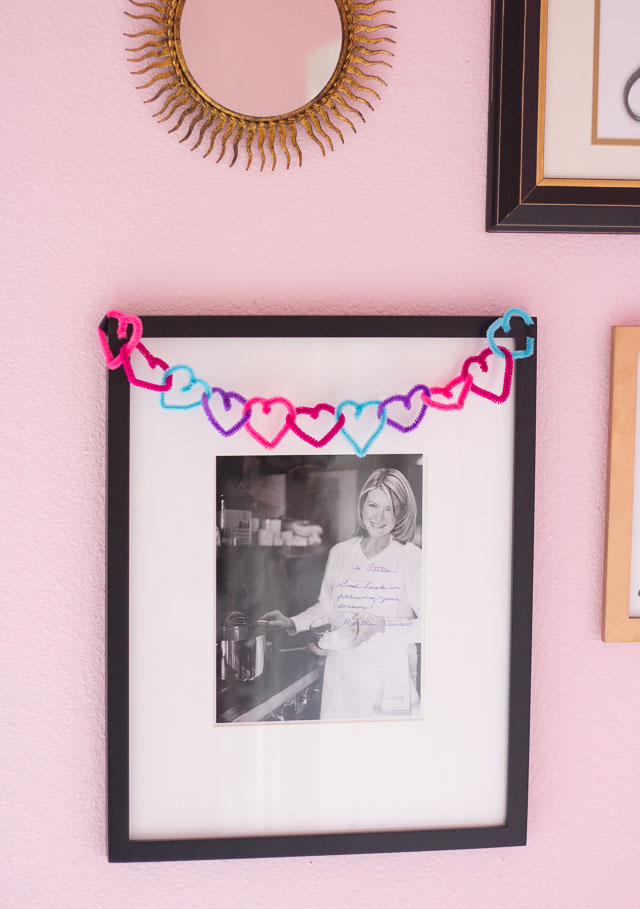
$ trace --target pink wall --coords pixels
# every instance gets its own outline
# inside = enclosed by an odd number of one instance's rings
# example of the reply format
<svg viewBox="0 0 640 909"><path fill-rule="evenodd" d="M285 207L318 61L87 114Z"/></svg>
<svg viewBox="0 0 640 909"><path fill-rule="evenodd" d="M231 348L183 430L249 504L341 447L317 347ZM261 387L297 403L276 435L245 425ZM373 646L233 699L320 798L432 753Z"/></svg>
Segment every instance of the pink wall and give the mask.
<svg viewBox="0 0 640 909"><path fill-rule="evenodd" d="M605 495L610 325L640 323L640 239L630 236L487 235L483 229L490 3L462 1L400 3L397 65L383 102L357 138L325 160L311 152L301 172L247 173L192 155L156 125L128 73L121 33L128 30L122 2L33 0L4 9L2 36L2 296L5 319L2 484L10 489L3 517L1 690L3 904L52 907L348 906L521 907L637 907L640 827L640 645L602 645L599 637ZM540 318L540 347L530 842L526 848L478 852L111 867L105 861L103 527L105 371L95 340L95 324L110 305L141 313L498 313L513 304L526 307Z"/></svg>

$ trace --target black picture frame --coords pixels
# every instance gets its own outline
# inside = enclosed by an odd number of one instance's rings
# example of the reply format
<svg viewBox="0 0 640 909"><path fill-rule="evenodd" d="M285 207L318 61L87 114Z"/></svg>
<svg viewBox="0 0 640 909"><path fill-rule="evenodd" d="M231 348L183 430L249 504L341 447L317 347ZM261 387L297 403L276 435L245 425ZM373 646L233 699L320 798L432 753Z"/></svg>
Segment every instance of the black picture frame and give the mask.
<svg viewBox="0 0 640 909"><path fill-rule="evenodd" d="M557 185L540 177L538 147L541 135L539 127L540 110L539 103L540 52L546 20L546 0L493 0L489 106L487 205L486 231L612 232L640 232L640 188L636 186L606 185L612 181L588 180L584 185Z"/></svg>
<svg viewBox="0 0 640 909"><path fill-rule="evenodd" d="M108 372L107 504L106 527L108 854L109 862L136 862L402 852L525 845L527 828L532 613L535 458L536 355L517 360L513 465L513 513L507 798L506 823L502 826L351 833L165 840L134 840L129 835L129 503L130 387L122 368ZM145 336L154 337L399 337L483 338L495 317L466 316L372 317L296 316L152 316L144 317ZM524 349L525 337L516 338L516 346ZM536 335L535 319L529 334Z"/></svg>

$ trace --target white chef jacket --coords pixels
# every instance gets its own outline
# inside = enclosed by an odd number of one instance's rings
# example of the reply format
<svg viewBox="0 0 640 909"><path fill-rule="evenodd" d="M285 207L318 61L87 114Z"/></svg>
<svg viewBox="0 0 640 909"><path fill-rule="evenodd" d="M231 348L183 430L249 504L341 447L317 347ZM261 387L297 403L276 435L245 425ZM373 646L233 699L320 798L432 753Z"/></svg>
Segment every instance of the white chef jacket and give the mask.
<svg viewBox="0 0 640 909"><path fill-rule="evenodd" d="M417 655L415 645L422 638L422 552L414 543L402 544L394 540L381 552L372 558L365 557L359 536L333 546L329 554L318 602L292 619L296 633L308 630L314 620L335 612L362 616L373 615L385 618L384 630L356 647L327 653L324 675L320 719L357 719L376 716L396 717L416 715L419 711L419 698L416 686Z"/></svg>

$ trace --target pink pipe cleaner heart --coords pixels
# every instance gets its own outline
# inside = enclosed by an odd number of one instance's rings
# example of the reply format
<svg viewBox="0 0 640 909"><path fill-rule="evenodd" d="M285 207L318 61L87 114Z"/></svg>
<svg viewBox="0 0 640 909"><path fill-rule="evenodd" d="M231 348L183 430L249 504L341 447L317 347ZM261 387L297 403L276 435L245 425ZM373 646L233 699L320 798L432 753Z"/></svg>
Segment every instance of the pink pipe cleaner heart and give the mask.
<svg viewBox="0 0 640 909"><path fill-rule="evenodd" d="M470 374L470 368L474 363L478 363L482 372L488 372L488 368L487 362L488 358L493 355L493 351L488 347L480 353L481 354L467 358L462 367L462 375L473 379L470 391L491 401L497 403L501 403L507 400L510 393L512 381L514 359L510 350L503 347L498 348L504 355L504 370L502 391L498 394L477 384L474 377Z"/></svg>
<svg viewBox="0 0 640 909"><path fill-rule="evenodd" d="M285 434L289 431L290 427L288 420L289 415L295 420L295 409L291 402L281 397L277 397L266 399L262 397L254 397L247 400L243 406L243 414L247 414L255 408L255 412L251 414L250 418L245 424L245 428L248 433L265 448L272 449L277 446ZM255 417L255 414L261 412L266 415L269 415L274 405L283 405L287 410L282 427L278 431L273 438L268 439L259 432L251 423L251 419Z"/></svg>
<svg viewBox="0 0 640 909"><path fill-rule="evenodd" d="M317 420L321 412L326 412L335 417L335 407L325 403L321 403L311 407L296 407L294 416L288 413L286 417L286 421L290 429L303 440L317 448L323 448L338 433L345 423L345 419L344 414L340 414L327 433L318 439L310 435L300 428L297 422L298 417L302 415L311 417L312 420Z"/></svg>
<svg viewBox="0 0 640 909"><path fill-rule="evenodd" d="M117 319L117 334L119 338L127 338L127 326L132 326L131 336L123 345L117 355L113 356L107 336L99 326L97 332L105 359L109 369L115 369L124 364L125 358L129 358L132 352L138 345L142 336L142 323L140 318L134 315L125 314L117 310L109 310L106 314L107 318Z"/></svg>
<svg viewBox="0 0 640 909"><path fill-rule="evenodd" d="M423 401L427 406L446 411L462 409L473 383L472 376L458 375L444 387L430 386L431 395L430 397L421 392L421 397ZM459 386L457 397L454 397L453 389ZM438 394L449 400L446 401L438 400Z"/></svg>
<svg viewBox="0 0 640 909"><path fill-rule="evenodd" d="M136 378L128 355L125 355L122 360L122 364L130 384L144 389L163 392L172 388L172 375L168 377L165 383L161 384L150 383ZM170 366L162 359L151 354L140 341L136 347L144 357L151 368L161 367L164 374Z"/></svg>

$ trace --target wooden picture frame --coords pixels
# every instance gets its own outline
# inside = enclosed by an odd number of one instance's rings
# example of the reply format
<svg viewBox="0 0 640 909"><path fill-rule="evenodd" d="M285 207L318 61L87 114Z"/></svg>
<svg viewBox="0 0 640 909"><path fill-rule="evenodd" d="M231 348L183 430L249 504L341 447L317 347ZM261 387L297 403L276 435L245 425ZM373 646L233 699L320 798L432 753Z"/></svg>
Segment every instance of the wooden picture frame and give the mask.
<svg viewBox="0 0 640 909"><path fill-rule="evenodd" d="M599 138L597 132L599 45L601 4L610 0L582 3L578 0L493 0L486 230L491 231L638 232L640 228L640 146L635 140ZM557 96L572 99L578 84L585 97L579 117L555 113L560 105L554 99L552 111L557 128L549 132L548 78L548 51L551 46L555 54L564 37L548 30L558 28L563 15L568 29L582 35L580 57L569 39L559 48L569 62L561 74L557 65L553 70ZM562 155L563 162L551 162L550 143L556 134L555 150L574 143L579 150L573 163L569 151ZM614 102L622 108L624 81Z"/></svg>
<svg viewBox="0 0 640 909"><path fill-rule="evenodd" d="M640 327L614 327L612 338L612 364L609 449L609 486L608 493L603 624L603 641L608 642L640 642L640 610L636 616L631 615L633 601L640 599L640 594L635 592L635 573L632 569L633 556L634 504L636 467L638 362L640 354Z"/></svg>
<svg viewBox="0 0 640 909"><path fill-rule="evenodd" d="M113 862L266 857L498 847L525 844L527 823L534 503L536 355L517 360L512 395L501 405L472 394L461 411L433 413L427 434L404 436L388 427L361 463L397 450L425 452L425 552L429 558L424 688L430 699L420 718L376 723L215 724L215 560L215 459L230 440L215 438L200 412L161 410L158 393L132 387L121 368L108 373L107 635L108 857ZM333 365L315 375L330 402L336 388L357 380L390 385L406 376L420 382L428 364L434 386L456 374L466 357L482 351L493 317L248 317L152 316L143 318L145 346L168 362L187 363L224 387L306 398L304 383L313 358ZM394 788L398 773L376 774L382 788L358 802L354 788L352 822L332 823L322 816L343 784L340 774L328 774L333 784L309 800L300 781L313 772L318 751L334 755L336 767L362 764L360 737L375 736L378 747L396 755L398 727L414 738L409 789ZM445 793L444 818L460 801L462 822L372 821L370 811L394 810L428 812L430 791ZM272 761L269 780L260 778L262 762L246 763L253 753L288 761L283 781ZM231 453L261 455L254 440L234 435ZM238 799L231 808L207 793L224 769L224 798ZM254 769L243 788L234 775L243 761ZM213 745L205 757L192 735L195 727ZM283 461L303 450L293 437L281 451ZM492 453L501 455L491 485L485 482ZM284 811L302 812L303 826L277 814ZM344 443L333 438L326 449L343 453ZM379 760L376 749L364 751L369 765ZM500 342L523 350L526 338ZM296 753L310 761L298 774ZM430 761L449 770L433 776ZM144 360L131 365L143 376Z"/></svg>

